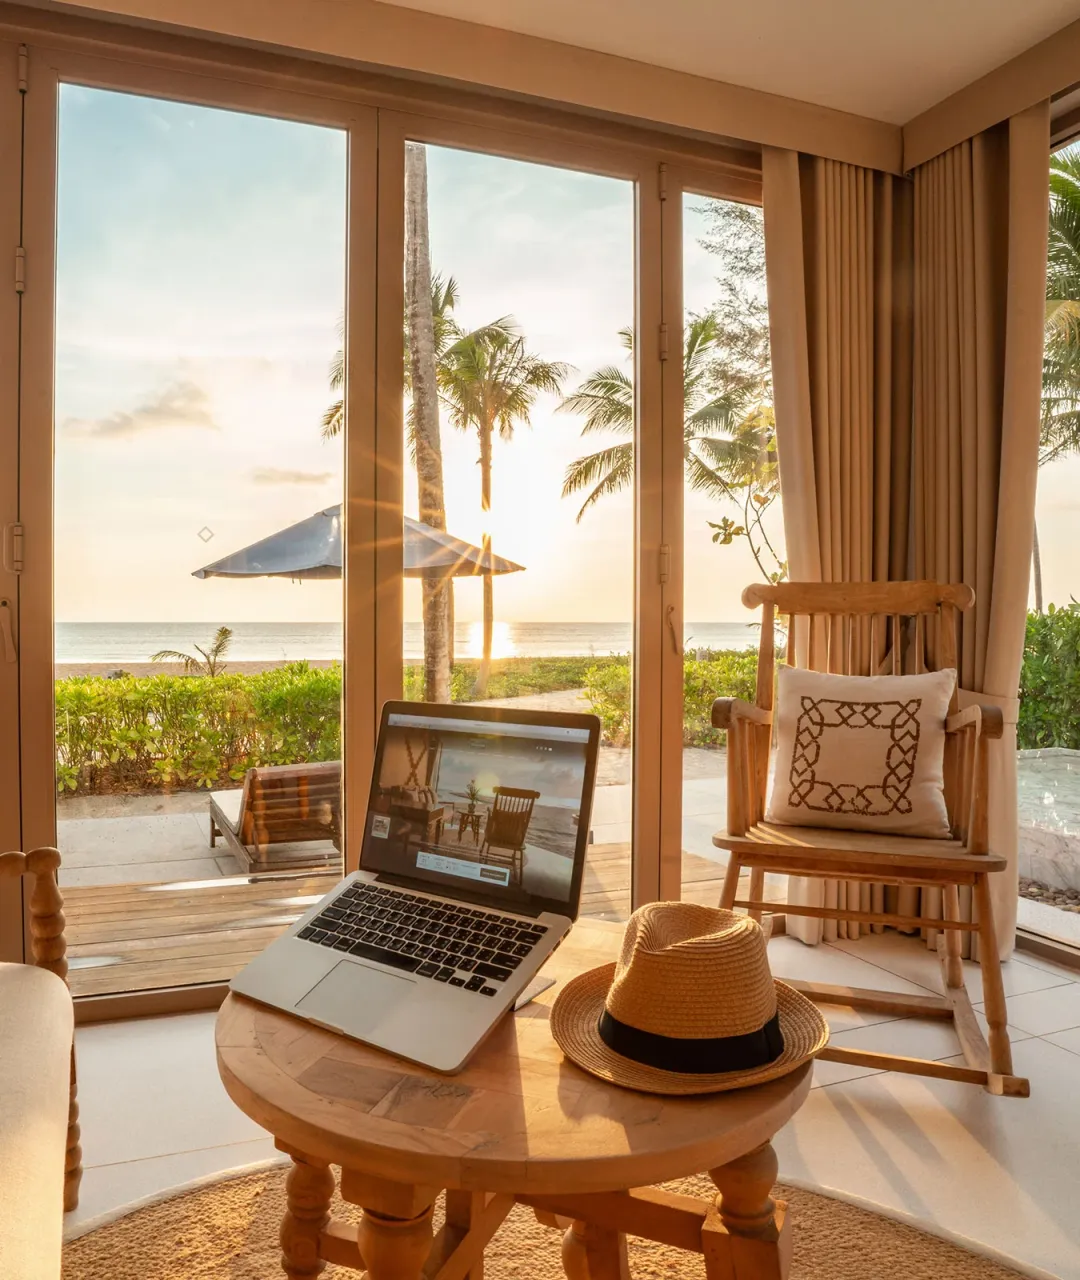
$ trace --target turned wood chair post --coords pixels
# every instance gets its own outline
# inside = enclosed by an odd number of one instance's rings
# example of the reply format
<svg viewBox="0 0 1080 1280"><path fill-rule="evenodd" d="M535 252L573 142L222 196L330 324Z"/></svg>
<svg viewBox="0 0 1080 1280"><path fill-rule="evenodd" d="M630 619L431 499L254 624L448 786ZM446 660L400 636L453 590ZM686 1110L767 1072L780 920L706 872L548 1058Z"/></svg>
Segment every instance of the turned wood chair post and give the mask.
<svg viewBox="0 0 1080 1280"><path fill-rule="evenodd" d="M763 820L765 815L770 755L773 729L771 722L747 726L747 741L752 744L746 778L751 800L747 820L754 825ZM756 704L762 710L772 714L774 703L775 673L775 605L768 599L762 607L761 633L756 681ZM763 898L765 873L763 869L756 867L751 870L750 897L756 901ZM760 922L762 914L760 909L750 911L751 917Z"/></svg>
<svg viewBox="0 0 1080 1280"><path fill-rule="evenodd" d="M25 854L18 852L0 854L0 873L29 876L32 885L29 901L29 918L32 962L37 966L49 970L67 984L68 964L66 959L65 918L58 878L61 856L56 848L40 847ZM71 1051L68 1124L65 1156L64 1209L68 1213L77 1207L82 1173L82 1164L74 1042Z"/></svg>
<svg viewBox="0 0 1080 1280"><path fill-rule="evenodd" d="M765 818L769 752L774 720L775 616L787 618L787 657L818 671L852 676L907 675L958 667L960 613L974 605L974 593L967 585L928 582L756 583L742 594L747 608L761 608L761 634L755 703L724 697L713 704L713 725L728 732L728 828L713 840L730 855L719 905L744 909L757 920L764 909L765 873L868 884L907 885L939 889L944 913L924 908L912 913L862 910L857 905L770 904L778 914L920 930L938 942L944 993L929 999L925 1014L954 1021L967 1067L828 1047L823 1058L983 1084L991 1092L1026 1097L1029 1082L1013 1075L989 877L1007 866L1004 857L990 853L988 833L988 741L1002 737L1002 712L992 704L960 706L959 688L954 685L945 725L944 795L950 831L948 840L771 824ZM981 1031L965 987L961 933L973 933L978 939L989 1036ZM811 997L910 1016L893 993L865 992L796 983ZM960 886L972 890L973 916L962 920ZM740 900L739 885L742 871L749 870L749 895Z"/></svg>

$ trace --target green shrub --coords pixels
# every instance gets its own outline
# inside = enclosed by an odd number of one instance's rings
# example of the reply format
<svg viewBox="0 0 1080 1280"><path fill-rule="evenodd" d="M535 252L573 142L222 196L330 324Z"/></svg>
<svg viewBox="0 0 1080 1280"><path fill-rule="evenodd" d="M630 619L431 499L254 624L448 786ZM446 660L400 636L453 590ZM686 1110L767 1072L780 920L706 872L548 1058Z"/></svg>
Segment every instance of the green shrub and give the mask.
<svg viewBox="0 0 1080 1280"><path fill-rule="evenodd" d="M628 745L630 740L631 718L631 670L628 656L621 656L603 663L594 663L585 673L584 688L591 710L601 719L603 742L620 746Z"/></svg>
<svg viewBox="0 0 1080 1280"><path fill-rule="evenodd" d="M169 676L79 677L56 681L57 778L59 790L84 793L137 792L170 787L212 787L239 781L248 768L263 765L340 759L341 666L319 669L299 661L255 675L227 674L214 677Z"/></svg>
<svg viewBox="0 0 1080 1280"><path fill-rule="evenodd" d="M590 656L572 657L522 657L493 660L486 698L496 699L583 688L587 673L594 665L624 661L620 658L598 658ZM475 700L475 685L479 667L479 660L469 659L455 663L451 674L451 700L456 703ZM422 663L409 663L404 670L404 696L411 700L423 700L424 676Z"/></svg>
<svg viewBox="0 0 1080 1280"><path fill-rule="evenodd" d="M298 661L259 674L223 674L216 677L171 675L67 678L56 682L57 779L59 790L89 795L235 785L250 767L340 759L342 671L338 664L318 669ZM514 658L494 662L487 696L500 698L582 687L593 658ZM472 700L479 663L467 660L453 667L451 694L455 702ZM404 667L405 696L418 701L423 695L423 671L417 664Z"/></svg>
<svg viewBox="0 0 1080 1280"><path fill-rule="evenodd" d="M1054 747L1080 748L1080 605L1074 603L1059 609L1051 604L1045 614L1028 613L1020 690L1020 706L1018 722L1018 746L1023 749Z"/></svg>
<svg viewBox="0 0 1080 1280"><path fill-rule="evenodd" d="M699 651L700 656L684 660L684 746L714 746L726 742L726 733L713 728L711 722L712 702L719 697L736 697L752 703L756 698L757 650L748 649L740 651L730 650Z"/></svg>
<svg viewBox="0 0 1080 1280"><path fill-rule="evenodd" d="M711 727L712 702L719 697L737 697L752 702L756 688L757 652L753 650L697 650L694 657L684 658L684 682L683 743L688 746L715 746L724 743L726 734ZM631 718L631 679L629 659L623 656L589 668L585 678L585 691L592 710L601 719L604 741L615 745L627 745L630 740Z"/></svg>

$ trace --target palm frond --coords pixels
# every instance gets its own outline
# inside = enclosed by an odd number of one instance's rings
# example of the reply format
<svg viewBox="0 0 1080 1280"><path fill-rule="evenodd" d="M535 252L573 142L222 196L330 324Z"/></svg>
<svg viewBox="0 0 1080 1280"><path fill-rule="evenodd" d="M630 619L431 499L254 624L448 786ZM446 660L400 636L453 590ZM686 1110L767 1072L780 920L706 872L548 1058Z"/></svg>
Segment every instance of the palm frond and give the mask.
<svg viewBox="0 0 1080 1280"><path fill-rule="evenodd" d="M721 470L712 467L691 451L685 454L685 473L687 486L694 492L703 492L718 500L734 499L737 486L728 480Z"/></svg>
<svg viewBox="0 0 1080 1280"><path fill-rule="evenodd" d="M630 377L623 371L613 366L607 366L597 370L582 382L576 391L563 398L557 411L578 414L584 418L582 434L610 429L625 434L633 433L634 425L634 388Z"/></svg>
<svg viewBox="0 0 1080 1280"><path fill-rule="evenodd" d="M448 411L451 424L460 430L497 430L502 438L510 440L517 424L529 425L533 407L541 394L558 394L573 369L563 362L547 361L529 351L512 317L506 316L461 337L446 350L438 368L440 395Z"/></svg>
<svg viewBox="0 0 1080 1280"><path fill-rule="evenodd" d="M564 497L594 485L577 514L576 521L580 522L588 509L606 495L624 490L632 485L634 472L634 455L632 443L621 443L577 460L569 465L565 474L562 493Z"/></svg>
<svg viewBox="0 0 1080 1280"><path fill-rule="evenodd" d="M624 476L627 482L633 477L634 446L629 442L613 445L576 459L568 465L564 474L562 496L567 497L586 488L614 472Z"/></svg>
<svg viewBox="0 0 1080 1280"><path fill-rule="evenodd" d="M344 401L339 399L330 405L324 413L321 422L321 436L324 441L333 439L342 431L344 423Z"/></svg>
<svg viewBox="0 0 1080 1280"><path fill-rule="evenodd" d="M1040 432L1040 466L1080 451L1080 149L1070 148L1051 157L1049 180L1050 198L1044 358Z"/></svg>
<svg viewBox="0 0 1080 1280"><path fill-rule="evenodd" d="M723 392L709 399L688 414L685 424L685 433L694 435L726 433L735 431L745 416L752 398L742 389Z"/></svg>
<svg viewBox="0 0 1080 1280"><path fill-rule="evenodd" d="M186 674L193 674L201 669L202 664L196 657L176 650L164 649L158 651L151 655L151 662L179 662L183 664Z"/></svg>
<svg viewBox="0 0 1080 1280"><path fill-rule="evenodd" d="M219 659L225 655L231 644L233 633L229 627L221 626L216 630L210 651L213 658Z"/></svg>

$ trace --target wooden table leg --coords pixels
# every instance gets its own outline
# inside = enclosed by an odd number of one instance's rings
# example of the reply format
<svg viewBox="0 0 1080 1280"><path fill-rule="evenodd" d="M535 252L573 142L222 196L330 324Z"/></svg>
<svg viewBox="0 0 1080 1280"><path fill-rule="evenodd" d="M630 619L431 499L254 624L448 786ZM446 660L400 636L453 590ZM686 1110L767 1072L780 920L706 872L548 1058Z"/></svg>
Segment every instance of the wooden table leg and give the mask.
<svg viewBox="0 0 1080 1280"><path fill-rule="evenodd" d="M412 1218L395 1218L365 1208L358 1230L357 1244L366 1269L366 1280L421 1280L423 1267L431 1250L433 1238L432 1224L433 1204Z"/></svg>
<svg viewBox="0 0 1080 1280"><path fill-rule="evenodd" d="M575 1221L564 1235L562 1246L562 1262L568 1280L630 1280L625 1234L584 1221Z"/></svg>
<svg viewBox="0 0 1080 1280"><path fill-rule="evenodd" d="M448 1249L448 1254L455 1248L473 1227L478 1216L482 1213L487 1197L480 1193L452 1189L448 1189L445 1194L445 1218ZM466 1274L463 1280L484 1280L484 1267L482 1257Z"/></svg>
<svg viewBox="0 0 1080 1280"><path fill-rule="evenodd" d="M296 1153L290 1153L293 1163L286 1181L287 1208L280 1232L282 1267L289 1280L305 1280L320 1275L326 1265L319 1253L320 1236L330 1219L330 1206L335 1187L334 1177L327 1163Z"/></svg>
<svg viewBox="0 0 1080 1280"><path fill-rule="evenodd" d="M776 1154L769 1142L728 1164L709 1172L720 1193L704 1224L702 1242L708 1280L786 1280L791 1264L791 1233L786 1214L786 1204L773 1201L770 1193L776 1179L778 1164Z"/></svg>

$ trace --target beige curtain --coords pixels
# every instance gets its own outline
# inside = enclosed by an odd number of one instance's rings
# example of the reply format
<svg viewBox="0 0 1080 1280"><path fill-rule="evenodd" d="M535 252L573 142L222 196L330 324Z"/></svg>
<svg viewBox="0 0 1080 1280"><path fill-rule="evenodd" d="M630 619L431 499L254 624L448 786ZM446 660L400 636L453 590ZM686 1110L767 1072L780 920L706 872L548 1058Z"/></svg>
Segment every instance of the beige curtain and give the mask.
<svg viewBox="0 0 1080 1280"><path fill-rule="evenodd" d="M906 576L910 496L912 191L908 181L847 164L767 147L763 156L764 217L775 407L788 559L793 581L873 581ZM854 882L816 881L790 878L789 899L798 904L884 911L884 888ZM788 931L808 943L860 935L858 924L789 917Z"/></svg>
<svg viewBox="0 0 1080 1280"><path fill-rule="evenodd" d="M789 559L793 579L852 580L921 576L972 584L978 603L964 621L960 678L962 687L1004 707L1006 738L992 753L991 847L1012 858L1014 872L994 879L1001 954L1011 951L1016 909L1016 705L1026 609L1036 481L1046 258L1049 110L1044 102L916 169L912 184L842 164L768 149L763 158L765 229L777 428ZM881 907L885 895L879 887L791 881L792 900ZM808 942L858 934L857 926L789 919L790 932Z"/></svg>
<svg viewBox="0 0 1080 1280"><path fill-rule="evenodd" d="M1017 905L1016 720L1029 582L1037 472L1047 244L1049 103L1042 103L930 160L915 171L915 327L913 443L913 576L968 582L976 591L976 607L962 619L960 685L1004 709L1004 738L991 747L990 848L1009 857L1013 872L994 878L996 920L1002 957L1011 953ZM923 905L930 915L940 914L939 894L927 891Z"/></svg>

